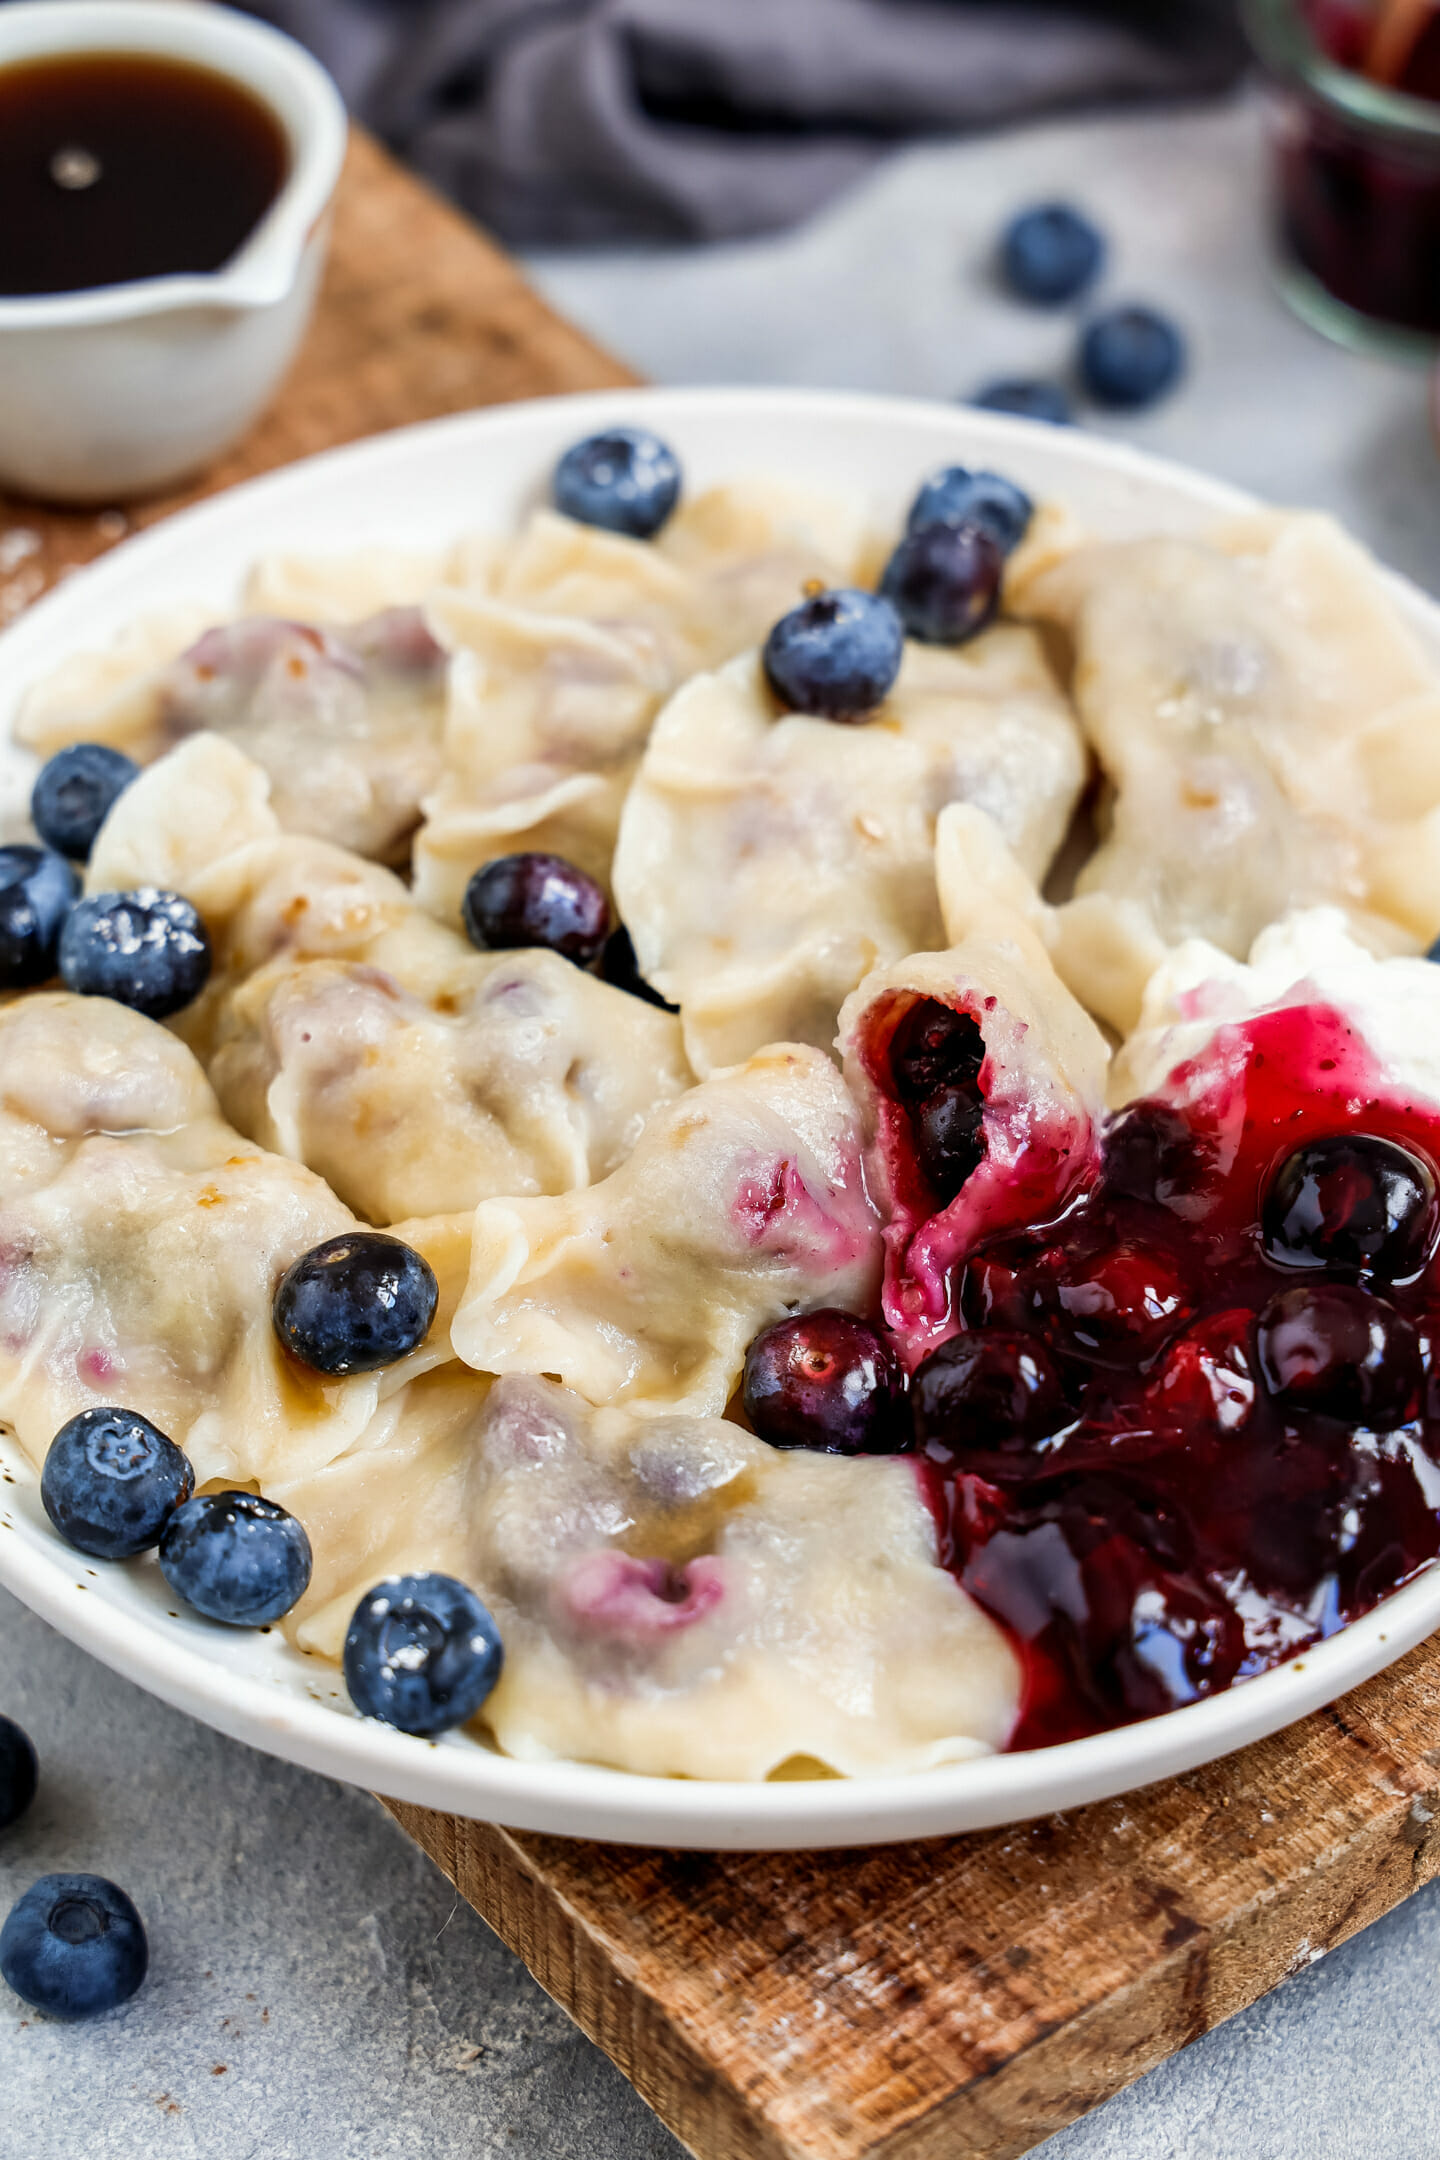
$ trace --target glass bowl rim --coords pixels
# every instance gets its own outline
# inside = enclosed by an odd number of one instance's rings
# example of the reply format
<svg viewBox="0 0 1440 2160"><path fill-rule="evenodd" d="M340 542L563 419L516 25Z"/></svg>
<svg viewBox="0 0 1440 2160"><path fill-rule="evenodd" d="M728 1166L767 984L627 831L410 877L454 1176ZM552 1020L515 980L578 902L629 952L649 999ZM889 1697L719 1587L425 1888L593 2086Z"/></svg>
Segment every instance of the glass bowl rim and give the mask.
<svg viewBox="0 0 1440 2160"><path fill-rule="evenodd" d="M1323 52L1301 11L1299 0L1241 0L1240 15L1254 54L1270 74L1303 88L1311 97L1350 122L1391 139L1440 151L1440 105L1377 83L1336 63Z"/></svg>

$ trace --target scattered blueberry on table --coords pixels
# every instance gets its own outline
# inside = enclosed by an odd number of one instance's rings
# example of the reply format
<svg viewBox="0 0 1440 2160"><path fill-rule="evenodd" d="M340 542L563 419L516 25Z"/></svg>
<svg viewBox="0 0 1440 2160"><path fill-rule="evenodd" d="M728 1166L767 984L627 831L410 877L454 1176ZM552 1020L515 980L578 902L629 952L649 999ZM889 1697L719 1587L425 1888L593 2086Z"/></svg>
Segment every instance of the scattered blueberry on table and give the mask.
<svg viewBox="0 0 1440 2160"><path fill-rule="evenodd" d="M1116 410L1140 410L1154 403L1177 383L1186 365L1185 343L1177 327L1157 311L1131 304L1097 316L1084 331L1079 350L1079 372L1084 389L1099 405Z"/></svg>
<svg viewBox="0 0 1440 2160"><path fill-rule="evenodd" d="M462 917L469 940L480 950L550 949L581 967L591 967L601 956L610 928L610 910L603 890L592 877L562 857L539 851L527 851L500 857L482 866L470 879L462 901Z"/></svg>
<svg viewBox="0 0 1440 2160"><path fill-rule="evenodd" d="M145 1418L120 1407L95 1407L78 1414L58 1430L47 1453L41 1477L41 1499L52 1525L69 1544L93 1557L109 1560L128 1559L156 1545L173 1510L194 1493L194 1473L188 1458L173 1441Z"/></svg>
<svg viewBox="0 0 1440 2160"><path fill-rule="evenodd" d="M1017 296L1036 305L1057 306L1076 298L1093 284L1104 262L1105 244L1102 235L1088 218L1065 202L1050 202L1027 209L1012 220L1001 239L1000 262L1005 282Z"/></svg>
<svg viewBox="0 0 1440 2160"><path fill-rule="evenodd" d="M28 2004L56 2018L73 2021L96 2017L123 2004L139 1989L148 1968L148 1942L141 1917L128 1895L111 1881L89 1874L54 1874L41 1877L13 1906L0 1931L0 1976Z"/></svg>
<svg viewBox="0 0 1440 2160"><path fill-rule="evenodd" d="M907 515L905 533L912 534L932 525L978 525L989 534L1004 555L1012 553L1025 536L1035 509L1032 500L1017 484L1000 474L954 465L937 470L921 485Z"/></svg>
<svg viewBox="0 0 1440 2160"><path fill-rule="evenodd" d="M438 1283L425 1257L399 1239L383 1232L360 1229L329 1239L300 1256L282 1276L274 1297L274 1327L284 1347L311 1369L333 1377L375 1371L391 1365L421 1345L431 1325L438 1301Z"/></svg>
<svg viewBox="0 0 1440 2160"><path fill-rule="evenodd" d="M772 1446L850 1456L894 1453L908 1443L903 1374L888 1343L867 1323L844 1311L827 1308L782 1319L756 1337L747 1350L742 1381L742 1404L755 1432Z"/></svg>
<svg viewBox="0 0 1440 2160"><path fill-rule="evenodd" d="M680 495L681 475L678 461L666 443L647 429L618 424L583 440L567 450L556 465L552 495L557 508L575 521L633 538L648 539L660 530L671 514Z"/></svg>
<svg viewBox="0 0 1440 2160"><path fill-rule="evenodd" d="M94 743L77 743L59 751L42 768L31 795L31 818L43 842L71 860L88 861L97 835L112 805L139 774L137 762L110 746Z"/></svg>
<svg viewBox="0 0 1440 2160"><path fill-rule="evenodd" d="M0 1715L0 1830L7 1828L21 1817L30 1804L35 1792L38 1774L37 1758L33 1745L21 1727L8 1717Z"/></svg>
<svg viewBox="0 0 1440 2160"><path fill-rule="evenodd" d="M0 847L0 990L34 987L49 980L56 973L60 936L80 890L72 865L50 848L19 843Z"/></svg>
<svg viewBox="0 0 1440 2160"><path fill-rule="evenodd" d="M302 1524L279 1504L239 1489L192 1496L171 1513L159 1544L159 1564L166 1581L180 1598L206 1617L229 1626L258 1627L276 1621L292 1608L308 1586L312 1565L311 1548Z"/></svg>
<svg viewBox="0 0 1440 2160"><path fill-rule="evenodd" d="M864 720L883 702L900 671L904 642L901 621L888 599L852 587L812 592L773 626L763 648L764 673L775 696L789 711L839 722Z"/></svg>
<svg viewBox="0 0 1440 2160"><path fill-rule="evenodd" d="M491 1693L502 1671L503 1647L494 1620L480 1599L464 1584L440 1572L424 1571L386 1579L366 1592L357 1605L344 1643L343 1668L351 1699L358 1711L412 1735L434 1736L471 1719Z"/></svg>
<svg viewBox="0 0 1440 2160"><path fill-rule="evenodd" d="M893 605L906 633L921 642L943 645L961 644L990 624L998 610L1004 567L1003 552L986 526L931 524L906 533L893 552L881 577L881 594Z"/></svg>
<svg viewBox="0 0 1440 2160"><path fill-rule="evenodd" d="M85 995L106 996L153 1019L162 1020L193 1002L208 981L212 957L208 934L192 902L177 893L146 886L130 891L102 894L79 901L66 918L59 940L59 972L67 989Z"/></svg>
<svg viewBox="0 0 1440 2160"><path fill-rule="evenodd" d="M1023 417L1056 425L1070 425L1073 415L1070 397L1062 385L1050 380L1023 378L1006 378L991 382L972 395L968 401L975 408Z"/></svg>

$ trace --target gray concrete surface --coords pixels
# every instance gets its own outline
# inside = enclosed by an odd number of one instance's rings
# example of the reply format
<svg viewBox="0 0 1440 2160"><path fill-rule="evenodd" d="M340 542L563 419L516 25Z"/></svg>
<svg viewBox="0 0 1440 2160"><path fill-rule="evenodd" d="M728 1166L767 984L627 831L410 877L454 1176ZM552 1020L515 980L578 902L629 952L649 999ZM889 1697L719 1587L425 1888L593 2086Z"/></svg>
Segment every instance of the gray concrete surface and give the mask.
<svg viewBox="0 0 1440 2160"><path fill-rule="evenodd" d="M0 1988L0 2160L612 2160L672 2160L680 2148L370 1800L224 1741L112 1678L0 1593L0 1706L32 1731L45 1767L35 1810L0 1842L0 1911L40 1871L84 1866L127 1885L151 1925L154 1975L129 2008L95 2028L65 2029L31 2016ZM833 383L946 396L992 374L1052 365L1069 346L1069 325L1016 308L992 292L983 265L997 222L1017 202L1061 190L1090 204L1117 240L1110 292L1159 296L1187 322L1196 343L1192 380L1168 407L1119 431L1283 499L1324 502L1420 581L1440 586L1440 482L1419 375L1328 349L1283 315L1267 284L1260 227L1257 116L1242 109L1058 125L982 143L914 150L804 233L701 255L639 254L536 262L534 272L559 303L657 379ZM1440 2151L1440 1896L1427 1892L1042 2149L1044 2160L1424 2160Z"/></svg>

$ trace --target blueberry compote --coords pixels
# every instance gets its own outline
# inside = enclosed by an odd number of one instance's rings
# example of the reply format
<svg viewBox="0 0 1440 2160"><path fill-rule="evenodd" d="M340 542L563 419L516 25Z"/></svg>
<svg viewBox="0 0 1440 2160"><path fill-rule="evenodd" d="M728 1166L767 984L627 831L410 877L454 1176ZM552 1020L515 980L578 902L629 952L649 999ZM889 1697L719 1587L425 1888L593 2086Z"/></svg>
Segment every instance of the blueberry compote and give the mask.
<svg viewBox="0 0 1440 2160"><path fill-rule="evenodd" d="M947 1565L1017 1643L1026 1677L1014 1748L1036 1747L1165 1711L1265 1670L1359 1615L1440 1553L1440 1285L1435 1188L1440 1112L1387 1086L1348 1020L1319 1004L1273 1012L1221 1030L1209 1053L1169 1076L1165 1101L1140 1101L1109 1120L1090 1176L1058 1214L973 1247L954 1271L951 1336L919 1363L910 1385L918 1455ZM892 1047L887 1094L909 1112L919 1165L924 1141L916 1103L953 1084L948 1034L928 1002Z"/></svg>

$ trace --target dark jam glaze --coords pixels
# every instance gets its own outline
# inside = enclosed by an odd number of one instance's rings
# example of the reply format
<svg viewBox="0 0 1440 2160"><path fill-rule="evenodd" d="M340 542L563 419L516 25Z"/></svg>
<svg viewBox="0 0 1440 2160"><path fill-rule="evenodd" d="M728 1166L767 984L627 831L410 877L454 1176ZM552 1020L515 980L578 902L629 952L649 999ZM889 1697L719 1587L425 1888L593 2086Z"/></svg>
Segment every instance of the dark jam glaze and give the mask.
<svg viewBox="0 0 1440 2160"><path fill-rule="evenodd" d="M1332 1007L1282 1009L1220 1030L1203 1057L1168 1076L1165 1101L1137 1102L1109 1121L1089 1181L1058 1218L992 1239L959 1263L955 1306L961 1332L917 1371L912 1389L921 1472L948 1568L1009 1633L1023 1660L1023 1702L1011 1747L1034 1748L1152 1715L1208 1695L1280 1662L1372 1606L1440 1552L1440 1375L1440 1268L1435 1259L1433 1175L1440 1158L1440 1113L1389 1088L1351 1023ZM1417 1245L1413 1222L1393 1250L1413 1271L1400 1281L1369 1265L1288 1265L1266 1253L1262 1218L1278 1172L1298 1147L1353 1133L1397 1143L1417 1157L1426 1219ZM992 1340L994 1353L979 1363L960 1354L966 1342ZM1008 1403L1027 1405L1024 1430L996 1413Z"/></svg>

